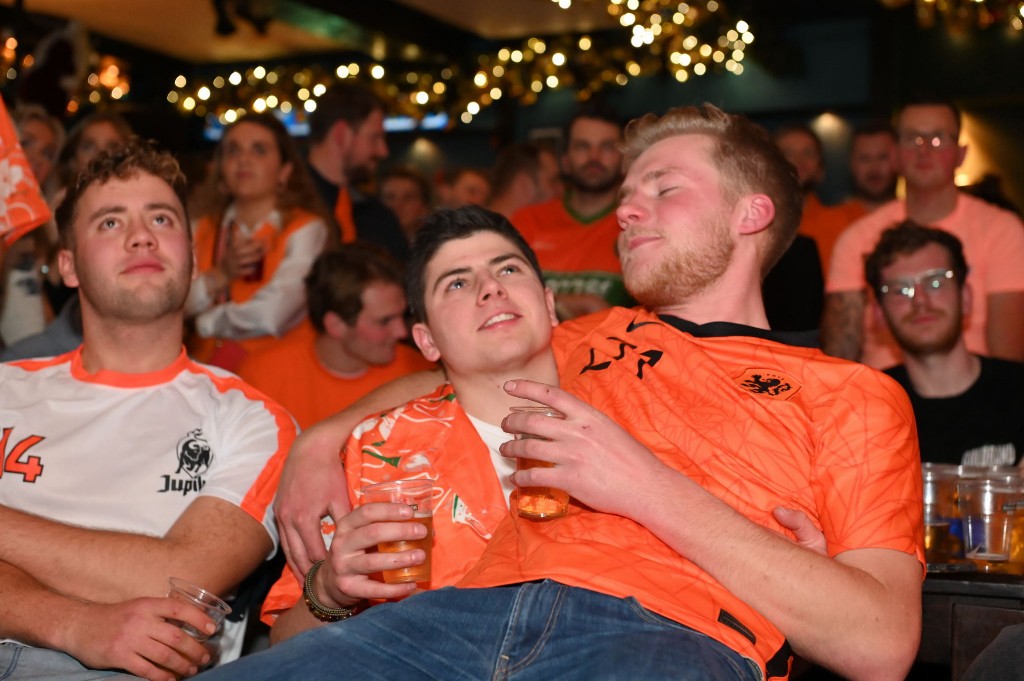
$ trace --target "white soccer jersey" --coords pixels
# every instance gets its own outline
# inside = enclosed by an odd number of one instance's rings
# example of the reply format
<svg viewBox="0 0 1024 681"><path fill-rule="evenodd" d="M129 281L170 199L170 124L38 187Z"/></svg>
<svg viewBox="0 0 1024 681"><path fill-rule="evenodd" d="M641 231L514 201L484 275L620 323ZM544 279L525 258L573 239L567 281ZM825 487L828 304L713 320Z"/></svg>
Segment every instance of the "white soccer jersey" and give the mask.
<svg viewBox="0 0 1024 681"><path fill-rule="evenodd" d="M80 349L59 357L0 365L0 504L73 525L157 536L163 536L197 496L212 495L239 506L264 526L276 545L277 535L270 506L284 458L296 431L288 413L230 373L193 362L183 352L174 363L161 371L139 375L103 371L90 375L82 369Z"/></svg>
<svg viewBox="0 0 1024 681"><path fill-rule="evenodd" d="M123 374L107 371L87 375L82 367L80 349L55 358L0 364L0 505L77 526L163 537L194 499L208 494L235 504L263 525L276 547L277 537L271 505L284 459L297 431L293 419L278 405L226 371L193 362L183 352L174 363L161 371L145 374ZM222 664L238 657L245 622L226 622L220 639Z"/></svg>

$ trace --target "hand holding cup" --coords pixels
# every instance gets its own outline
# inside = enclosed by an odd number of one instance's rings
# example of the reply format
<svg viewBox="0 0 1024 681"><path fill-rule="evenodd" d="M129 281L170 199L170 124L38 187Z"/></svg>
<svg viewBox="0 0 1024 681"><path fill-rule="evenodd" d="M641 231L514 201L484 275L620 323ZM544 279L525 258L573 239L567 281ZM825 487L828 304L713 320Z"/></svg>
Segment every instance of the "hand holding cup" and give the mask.
<svg viewBox="0 0 1024 681"><path fill-rule="evenodd" d="M566 516L569 504L569 495L566 491L551 487L519 487L516 505L518 516L534 520L546 520ZM512 413L538 414L553 418L565 419L565 414L546 406L520 406L511 408ZM552 463L533 459L516 458L516 470L520 471L538 467L553 467ZM516 433L515 439L546 439L539 436L527 433Z"/></svg>
<svg viewBox="0 0 1024 681"><path fill-rule="evenodd" d="M210 618L219 630L224 619L231 611L230 606L216 595L183 579L172 577L168 580L170 587L167 597L186 602L200 610ZM213 634L200 630L188 623L180 621L174 621L175 624L192 637L201 642L207 641Z"/></svg>
<svg viewBox="0 0 1024 681"><path fill-rule="evenodd" d="M419 549L424 551L426 558L422 564L382 571L385 583L392 584L411 582L429 582L431 577L431 553L433 541L433 480L414 479L379 483L363 487L360 492L360 504L381 503L405 504L413 508L413 516L406 522L416 522L424 525L428 530L422 539L385 542L377 544L378 553L394 553Z"/></svg>

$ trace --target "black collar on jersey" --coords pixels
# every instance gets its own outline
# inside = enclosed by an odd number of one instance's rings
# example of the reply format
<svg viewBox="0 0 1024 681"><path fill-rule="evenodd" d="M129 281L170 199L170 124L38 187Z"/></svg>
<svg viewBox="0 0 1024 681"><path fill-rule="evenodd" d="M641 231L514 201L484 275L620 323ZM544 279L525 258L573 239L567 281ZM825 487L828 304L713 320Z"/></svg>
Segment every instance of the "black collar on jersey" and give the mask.
<svg viewBox="0 0 1024 681"><path fill-rule="evenodd" d="M685 333L701 338L735 336L749 336L798 347L819 348L818 332L814 330L797 332L789 331L776 331L728 322L711 322L704 324L699 324L677 317L669 315L659 315L659 319Z"/></svg>

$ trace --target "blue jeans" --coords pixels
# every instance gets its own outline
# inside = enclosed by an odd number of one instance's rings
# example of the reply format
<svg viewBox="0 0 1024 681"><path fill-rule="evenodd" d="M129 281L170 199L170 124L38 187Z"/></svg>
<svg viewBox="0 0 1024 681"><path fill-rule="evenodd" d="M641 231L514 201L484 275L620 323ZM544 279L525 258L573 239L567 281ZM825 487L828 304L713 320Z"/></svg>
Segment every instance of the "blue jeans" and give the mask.
<svg viewBox="0 0 1024 681"><path fill-rule="evenodd" d="M425 679L444 681L587 679L616 680L754 681L761 678L759 666L709 637L644 609L635 599L621 599L548 581L486 589L446 588L413 596L400 603L379 605L351 619L312 630L265 651L201 674L203 681L278 679L386 681Z"/></svg>
<svg viewBox="0 0 1024 681"><path fill-rule="evenodd" d="M26 646L11 642L0 643L0 681L92 681L98 679L138 679L138 677L119 672L92 670L85 667L74 658L60 651Z"/></svg>

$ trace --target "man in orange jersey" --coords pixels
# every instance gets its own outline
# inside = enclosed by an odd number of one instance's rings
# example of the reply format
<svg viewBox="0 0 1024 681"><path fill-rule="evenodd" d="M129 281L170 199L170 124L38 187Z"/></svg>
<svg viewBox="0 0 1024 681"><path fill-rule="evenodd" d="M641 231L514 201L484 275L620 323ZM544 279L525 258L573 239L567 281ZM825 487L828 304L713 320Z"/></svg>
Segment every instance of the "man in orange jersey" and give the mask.
<svg viewBox="0 0 1024 681"><path fill-rule="evenodd" d="M621 176L621 124L610 111L596 106L580 109L565 127L565 147L560 161L567 191L563 195L519 209L509 218L536 252L549 284L555 292L560 318L573 318L616 304L626 304L629 299L624 289L615 241L619 232L614 212Z"/></svg>
<svg viewBox="0 0 1024 681"><path fill-rule="evenodd" d="M406 373L432 368L418 351L398 342L407 336L405 317L406 306L401 266L383 250L368 244L353 243L324 253L315 261L305 281L309 323L278 345L246 358L237 372L245 381L269 395L287 409L304 429L346 407L374 388Z"/></svg>
<svg viewBox="0 0 1024 681"><path fill-rule="evenodd" d="M0 666L10 678L81 680L111 676L162 680L189 676L211 661L211 651L185 633L176 621L211 635L217 627L200 609L166 597L169 577L183 578L225 597L275 549L276 535L270 503L284 457L296 429L285 411L228 373L191 362L182 348L183 308L196 260L184 205L185 179L173 158L136 142L97 157L70 188L56 215L61 243L59 268L66 284L80 288L84 343L63 356L0 365L0 525ZM230 622L219 637L224 660L237 655L245 622Z"/></svg>
<svg viewBox="0 0 1024 681"><path fill-rule="evenodd" d="M539 435L502 445L503 455L545 460L555 465L515 473L519 486L555 486L573 497L568 516L545 523L509 516L495 532L479 562L455 589L426 592L295 638L270 652L213 672L211 679L276 678L286 673L324 680L342 666L353 678L538 679L758 679L787 677L793 652L851 679L902 679L916 652L920 626L920 585L923 569L920 472L912 416L906 396L891 380L861 365L835 360L769 330L759 295L761 278L790 243L799 221L800 192L794 173L762 129L707 105L639 119L627 129L619 247L628 288L645 309L617 309L558 326L553 339L562 388L519 379L505 383L506 393L557 408L565 421L518 413L504 419L505 431ZM808 548L780 522L782 507L802 511L825 536L825 555Z"/></svg>
<svg viewBox="0 0 1024 681"><path fill-rule="evenodd" d="M844 228L865 214L867 209L859 203L843 203L832 206L825 206L817 196L816 189L825 177L824 153L823 144L819 136L807 125L795 124L782 127L774 133L774 139L785 157L794 167L804 195L804 202L799 233L813 239L817 246L822 267L827 270L835 241ZM820 300L819 299L817 312L820 317Z"/></svg>
<svg viewBox="0 0 1024 681"><path fill-rule="evenodd" d="M898 176L896 165L897 135L891 124L883 121L872 121L858 126L852 132L848 160L852 186L852 195L845 203L859 204L865 215L895 198Z"/></svg>
<svg viewBox="0 0 1024 681"><path fill-rule="evenodd" d="M427 394L359 425L344 450L349 502L355 507L358 488L391 479L414 478L432 479L435 498L431 579L421 587L438 588L456 583L477 560L507 511L514 463L497 450L510 437L498 426L510 407L524 402L501 391L501 385L510 377L528 377L549 383L558 380L549 341L555 321L553 296L543 283L535 255L502 215L471 206L439 211L429 216L415 239L408 276L414 338L426 357L443 363L447 380ZM270 638L274 644L298 632L347 615L373 601L407 596L416 584L384 584L372 573L423 563L423 551L380 553L371 551L387 532L389 540L419 539L423 525L384 521L404 519L408 507L365 506L322 523L324 538L331 547L330 555L314 567L304 584L287 568L264 602L264 620L273 626Z"/></svg>

